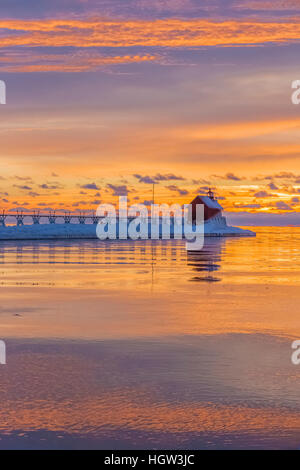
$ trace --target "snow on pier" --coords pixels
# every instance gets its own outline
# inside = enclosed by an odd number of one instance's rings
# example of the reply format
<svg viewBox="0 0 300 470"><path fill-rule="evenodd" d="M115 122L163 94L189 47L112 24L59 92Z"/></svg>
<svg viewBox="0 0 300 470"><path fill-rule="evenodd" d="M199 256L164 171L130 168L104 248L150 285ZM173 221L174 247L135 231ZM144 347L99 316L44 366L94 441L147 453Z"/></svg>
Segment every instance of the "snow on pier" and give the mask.
<svg viewBox="0 0 300 470"><path fill-rule="evenodd" d="M32 240L55 239L97 239L97 234L96 230L98 222L102 219L102 216L77 214L77 215L69 213L63 215L27 213L21 218L21 214L16 213L16 225L6 226L4 221L0 227L0 240L21 240L28 239ZM217 216L204 223L204 235L210 237L255 236L254 232L236 227L231 227L227 225L225 217L221 216ZM174 225L171 218L170 227L170 238L174 238ZM159 238L163 238L163 225L160 221L159 226ZM151 238L151 221L148 222L148 238ZM119 233L119 223L117 219L116 226L116 232ZM25 224L25 218L28 218L26 222L30 221L31 216L31 224ZM45 223L42 223L42 217ZM128 225L130 224L131 220L129 220Z"/></svg>

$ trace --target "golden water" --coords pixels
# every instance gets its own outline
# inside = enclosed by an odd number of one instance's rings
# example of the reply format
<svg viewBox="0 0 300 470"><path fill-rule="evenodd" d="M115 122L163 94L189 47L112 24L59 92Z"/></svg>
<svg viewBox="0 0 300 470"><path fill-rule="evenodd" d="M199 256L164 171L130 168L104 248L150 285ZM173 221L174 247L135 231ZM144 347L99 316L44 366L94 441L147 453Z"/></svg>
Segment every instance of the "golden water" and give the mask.
<svg viewBox="0 0 300 470"><path fill-rule="evenodd" d="M203 252L188 254L182 241L102 242L98 241L2 242L0 246L0 284L1 288L0 337L7 343L7 366L0 366L0 447L29 448L294 448L300 447L300 367L291 364L291 341L300 338L300 228L258 228L256 238L207 239Z"/></svg>

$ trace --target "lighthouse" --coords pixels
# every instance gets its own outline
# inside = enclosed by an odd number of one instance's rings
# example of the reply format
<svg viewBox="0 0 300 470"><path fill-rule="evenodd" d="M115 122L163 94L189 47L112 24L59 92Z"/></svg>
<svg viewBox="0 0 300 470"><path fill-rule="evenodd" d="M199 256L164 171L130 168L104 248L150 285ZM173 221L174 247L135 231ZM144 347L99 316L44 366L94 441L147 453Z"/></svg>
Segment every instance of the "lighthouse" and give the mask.
<svg viewBox="0 0 300 470"><path fill-rule="evenodd" d="M213 192L210 188L206 195L197 195L194 200L190 203L192 207L192 217L193 223L196 219L196 205L200 204L204 205L204 221L206 222L214 218L218 218L217 215L221 216L221 212L223 209L215 197Z"/></svg>

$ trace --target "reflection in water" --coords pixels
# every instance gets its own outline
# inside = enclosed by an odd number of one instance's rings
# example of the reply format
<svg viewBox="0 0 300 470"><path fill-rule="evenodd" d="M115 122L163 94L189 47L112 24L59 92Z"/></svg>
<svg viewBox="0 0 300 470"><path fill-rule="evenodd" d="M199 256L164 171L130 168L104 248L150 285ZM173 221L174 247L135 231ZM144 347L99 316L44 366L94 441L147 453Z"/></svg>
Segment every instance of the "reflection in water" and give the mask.
<svg viewBox="0 0 300 470"><path fill-rule="evenodd" d="M222 247L225 242L225 239L216 238L209 239L208 237L205 241L203 249L199 251L187 251L187 264L193 268L198 274L197 276L192 277L190 281L205 282L216 282L221 281L221 278L209 274L220 269L221 258L222 252ZM202 276L199 276L200 272Z"/></svg>
<svg viewBox="0 0 300 470"><path fill-rule="evenodd" d="M226 239L207 239L202 250L185 252L183 243L174 240L170 243L160 241L138 242L127 241L109 242L102 242L93 240L69 241L38 241L2 242L0 246L0 264L66 264L98 265L123 264L121 265L144 263L151 264L151 280L154 284L155 267L163 261L169 264L175 264L187 257L187 266L198 273L203 273L203 276L194 276L189 280L196 281L220 281L220 278L214 277L208 274L220 269L222 250Z"/></svg>
<svg viewBox="0 0 300 470"><path fill-rule="evenodd" d="M0 247L0 338L7 341L7 366L1 367L0 448L235 448L296 448L300 443L299 394L300 367L291 365L291 340L300 338L299 294L300 278L300 229L268 229L262 228L255 239L207 239L203 251L186 253L184 241L102 242L98 240L21 242L1 242Z"/></svg>

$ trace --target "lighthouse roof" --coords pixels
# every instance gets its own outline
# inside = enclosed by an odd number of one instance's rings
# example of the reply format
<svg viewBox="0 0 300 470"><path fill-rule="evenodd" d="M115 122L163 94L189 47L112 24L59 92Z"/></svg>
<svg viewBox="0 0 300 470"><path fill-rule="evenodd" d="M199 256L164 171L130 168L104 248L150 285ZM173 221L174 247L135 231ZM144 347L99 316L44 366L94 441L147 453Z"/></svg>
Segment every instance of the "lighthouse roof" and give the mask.
<svg viewBox="0 0 300 470"><path fill-rule="evenodd" d="M204 196L200 195L199 197L200 197L203 203L204 204L208 207L212 209L216 209L221 210L223 209L221 205L220 205L216 199L212 199L208 196Z"/></svg>

